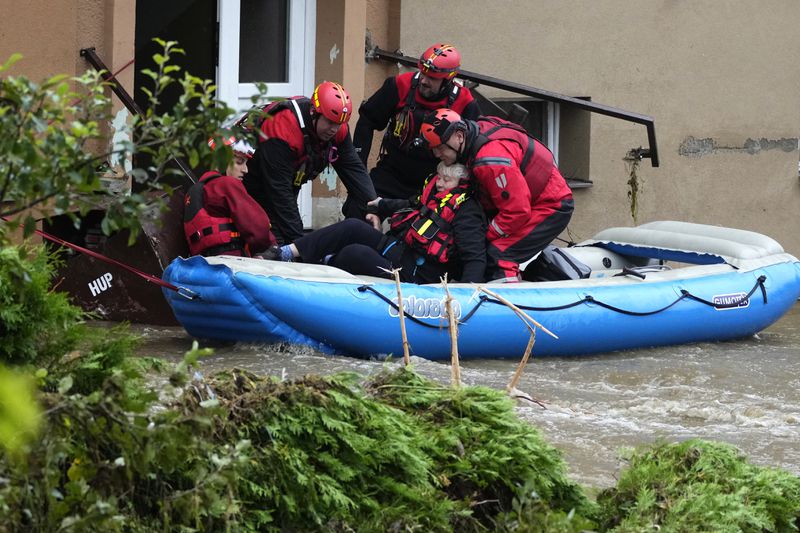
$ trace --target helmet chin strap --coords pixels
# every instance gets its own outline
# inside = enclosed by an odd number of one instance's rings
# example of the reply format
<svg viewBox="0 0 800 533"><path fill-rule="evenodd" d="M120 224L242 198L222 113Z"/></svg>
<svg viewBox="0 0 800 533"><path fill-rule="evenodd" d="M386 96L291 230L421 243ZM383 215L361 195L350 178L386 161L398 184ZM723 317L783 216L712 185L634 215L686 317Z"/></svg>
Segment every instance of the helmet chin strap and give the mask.
<svg viewBox="0 0 800 533"><path fill-rule="evenodd" d="M311 129L314 137L319 138L317 126L320 114L315 111L313 106L310 113L311 119Z"/></svg>
<svg viewBox="0 0 800 533"><path fill-rule="evenodd" d="M466 143L466 132L462 130L463 139L459 147L456 151L456 163L465 164L464 151L464 147ZM454 132L454 136L455 134L458 132Z"/></svg>
<svg viewBox="0 0 800 533"><path fill-rule="evenodd" d="M442 83L439 90L434 97L431 98L430 101L437 101L443 99L448 93L451 90L453 81L452 79L445 79Z"/></svg>

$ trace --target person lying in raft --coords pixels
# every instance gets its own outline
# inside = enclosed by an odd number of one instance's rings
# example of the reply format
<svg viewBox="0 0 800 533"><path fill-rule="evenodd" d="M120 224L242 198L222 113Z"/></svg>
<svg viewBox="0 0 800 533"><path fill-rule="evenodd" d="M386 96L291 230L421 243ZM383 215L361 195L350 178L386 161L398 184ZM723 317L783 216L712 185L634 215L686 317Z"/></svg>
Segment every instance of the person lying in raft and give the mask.
<svg viewBox="0 0 800 533"><path fill-rule="evenodd" d="M245 140L230 137L224 142L233 149L233 158L224 175L214 171L207 171L186 193L184 203L184 231L191 255L213 256L218 255L251 256L278 244L271 230L270 220L264 209L246 192L241 180L248 170L247 163L255 151ZM213 138L208 144L214 149Z"/></svg>
<svg viewBox="0 0 800 533"><path fill-rule="evenodd" d="M405 199L376 199L369 203L381 219L390 216L390 230L385 235L363 220L350 218L313 232L279 248L275 246L263 254L263 258L287 261L300 260L307 263L325 263L354 274L391 278L390 270L400 268L400 280L417 284L438 283L446 273L450 281L483 283L486 263L486 220L482 208L474 196L474 189L465 166L459 164L448 166L440 164L435 175L427 180L416 206L409 206L410 201Z"/></svg>

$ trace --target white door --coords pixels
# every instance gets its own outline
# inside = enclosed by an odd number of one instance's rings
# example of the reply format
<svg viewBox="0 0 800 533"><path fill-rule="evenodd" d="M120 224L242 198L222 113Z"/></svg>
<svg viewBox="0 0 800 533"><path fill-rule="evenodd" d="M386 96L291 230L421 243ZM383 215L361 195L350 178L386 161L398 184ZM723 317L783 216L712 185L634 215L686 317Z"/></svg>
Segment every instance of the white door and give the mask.
<svg viewBox="0 0 800 533"><path fill-rule="evenodd" d="M267 83L269 99L302 95L309 96L313 90L316 10L316 0L218 0L219 58L217 72L218 98L237 111L243 111L252 107L251 96L257 94L256 82ZM305 227L311 227L311 183L302 188L299 198L300 211Z"/></svg>

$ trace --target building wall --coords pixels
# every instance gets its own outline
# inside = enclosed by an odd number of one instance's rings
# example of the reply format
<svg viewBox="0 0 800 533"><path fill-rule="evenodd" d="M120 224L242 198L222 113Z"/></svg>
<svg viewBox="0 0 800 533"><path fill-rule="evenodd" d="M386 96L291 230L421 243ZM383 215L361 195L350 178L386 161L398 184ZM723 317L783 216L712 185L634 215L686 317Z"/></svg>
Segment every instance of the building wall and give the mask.
<svg viewBox="0 0 800 533"><path fill-rule="evenodd" d="M94 46L99 56L113 72L134 58L134 36L135 2L130 0L61 0L55 1L33 0L21 4L13 0L0 0L0 13L13 14L0 25L0 61L4 61L13 53L21 53L24 58L13 67L11 75L24 75L36 81L58 74L79 75L91 67L79 54L80 49ZM129 66L117 76L123 85L129 88L133 86L133 68Z"/></svg>
<svg viewBox="0 0 800 533"><path fill-rule="evenodd" d="M326 80L340 83L347 91L353 103L353 114L349 124L352 130L356 122L358 105L364 99L364 31L366 15L366 0L317 0L317 17L315 73L315 84ZM341 205L346 197L346 190L336 176L335 172L330 168L313 182L312 194L313 218L313 228L320 228L335 222L341 218Z"/></svg>
<svg viewBox="0 0 800 533"><path fill-rule="evenodd" d="M92 68L80 54L80 49L94 47L98 55L113 73L134 58L134 34L135 2L130 0L90 0L58 1L38 0L22 3L11 0L0 0L0 13L11 14L0 23L0 62L4 62L14 53L22 53L22 58L7 73L14 76L24 76L38 82L59 74L77 76ZM132 88L134 67L130 65L117 75L123 87ZM119 101L114 99L114 112L128 113Z"/></svg>
<svg viewBox="0 0 800 533"><path fill-rule="evenodd" d="M646 158L635 170L640 186L637 223L665 218L736 227L765 233L779 241L787 251L800 256L800 182L798 178L798 135L800 116L797 22L800 18L800 4L794 0L774 0L767 5L740 2L653 0L634 7L626 0L579 1L503 0L489 3L479 0L437 3L435 18L421 0L410 0L400 4L400 49L413 57L435 41L453 42L462 52L464 69L572 96L590 96L592 101L651 116L655 119L661 166L654 169ZM594 187L575 191L576 209L569 235L576 240L587 238L605 226L633 224L627 195L631 169L625 157L630 149L648 145L645 127L595 114L591 115L590 176ZM383 16L374 14L367 21L367 30L380 25ZM368 81L367 95L378 86ZM373 74L371 64L367 69L367 81ZM385 4L376 0L370 6Z"/></svg>

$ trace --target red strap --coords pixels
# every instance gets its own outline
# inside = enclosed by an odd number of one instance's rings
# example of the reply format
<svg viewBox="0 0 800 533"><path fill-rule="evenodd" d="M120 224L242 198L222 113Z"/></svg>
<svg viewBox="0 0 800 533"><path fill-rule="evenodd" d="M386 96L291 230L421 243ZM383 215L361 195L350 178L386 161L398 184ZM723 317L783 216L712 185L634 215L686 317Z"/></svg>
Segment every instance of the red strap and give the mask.
<svg viewBox="0 0 800 533"><path fill-rule="evenodd" d="M147 281L177 292L186 296L185 291L192 292L187 289L177 287L155 276L146 273L135 268L81 246L69 242L37 229L34 229L35 233L48 240L75 250L110 264L118 266L131 272L143 278ZM5 222L11 222L5 217L1 217Z"/></svg>

